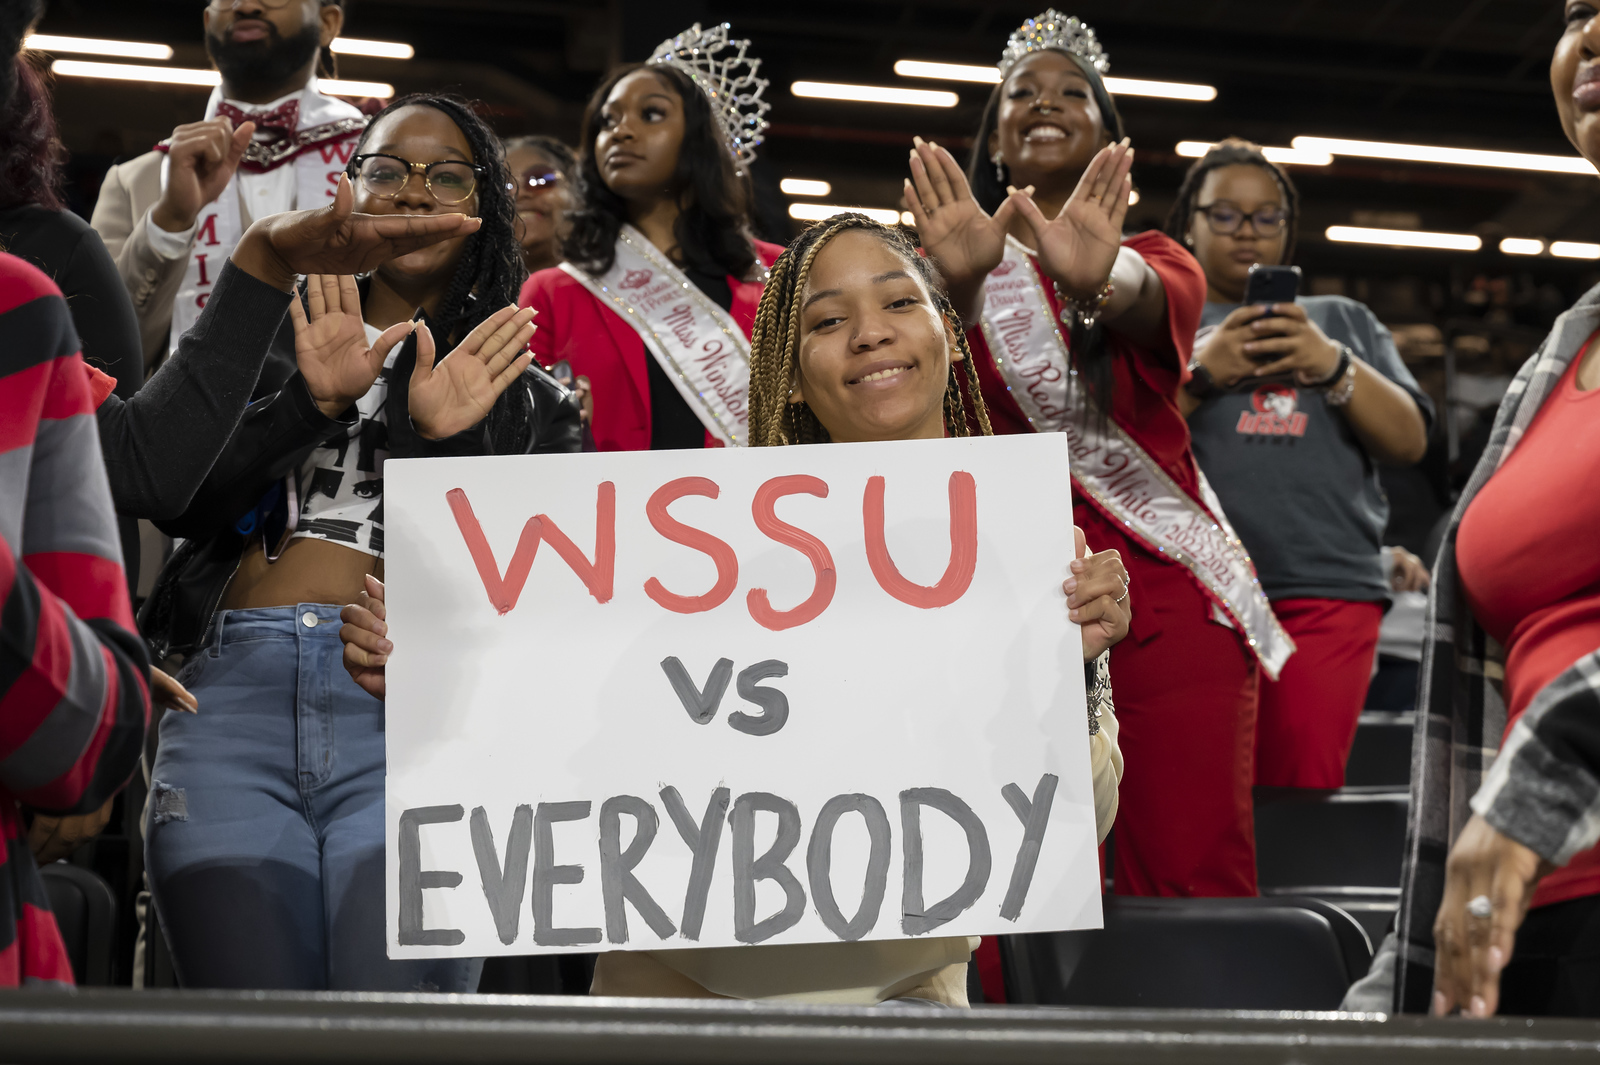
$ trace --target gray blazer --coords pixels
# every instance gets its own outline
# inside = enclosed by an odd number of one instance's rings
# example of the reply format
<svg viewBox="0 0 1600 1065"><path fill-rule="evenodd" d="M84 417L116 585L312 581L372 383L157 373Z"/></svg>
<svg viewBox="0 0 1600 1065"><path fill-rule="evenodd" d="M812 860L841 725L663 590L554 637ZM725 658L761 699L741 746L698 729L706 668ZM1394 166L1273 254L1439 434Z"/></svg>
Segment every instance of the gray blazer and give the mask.
<svg viewBox="0 0 1600 1065"><path fill-rule="evenodd" d="M113 166L106 175L90 222L106 245L133 302L139 325L146 372L154 368L167 354L173 303L187 267L187 254L170 260L160 257L151 246L147 234L147 216L161 196L160 174L164 153L151 151L127 162Z"/></svg>

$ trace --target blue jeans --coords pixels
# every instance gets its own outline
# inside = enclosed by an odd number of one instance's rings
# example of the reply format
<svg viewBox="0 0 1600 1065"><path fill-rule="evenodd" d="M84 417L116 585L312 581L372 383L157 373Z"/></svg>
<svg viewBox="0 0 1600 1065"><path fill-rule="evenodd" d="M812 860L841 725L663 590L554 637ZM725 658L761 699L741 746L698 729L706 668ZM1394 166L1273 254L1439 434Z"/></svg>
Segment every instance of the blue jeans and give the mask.
<svg viewBox="0 0 1600 1065"><path fill-rule="evenodd" d="M482 959L389 960L385 954L384 829L385 770L384 705L358 688L342 667L337 606L304 604L288 607L226 611L215 618L205 646L193 654L178 676L199 701L198 715L169 711L162 721L146 823L146 856L154 901L183 987L203 988L473 992L477 988Z"/></svg>

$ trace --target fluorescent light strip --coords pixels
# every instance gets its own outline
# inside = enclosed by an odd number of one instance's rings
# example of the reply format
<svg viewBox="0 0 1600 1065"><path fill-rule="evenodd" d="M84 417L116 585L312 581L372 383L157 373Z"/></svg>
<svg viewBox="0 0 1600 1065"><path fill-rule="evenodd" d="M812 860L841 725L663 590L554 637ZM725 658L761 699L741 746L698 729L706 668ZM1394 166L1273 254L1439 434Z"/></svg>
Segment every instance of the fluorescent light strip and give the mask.
<svg viewBox="0 0 1600 1065"><path fill-rule="evenodd" d="M1115 95L1135 95L1204 102L1213 101L1217 96L1216 88L1209 85L1111 77L1105 77L1104 82L1108 91ZM908 60L895 62L894 71L899 76L989 84L996 84L1002 79L997 67Z"/></svg>
<svg viewBox="0 0 1600 1065"><path fill-rule="evenodd" d="M814 98L861 102L949 108L957 105L959 98L954 92L821 82L797 81L791 85L791 93L798 97Z"/></svg>
<svg viewBox="0 0 1600 1065"><path fill-rule="evenodd" d="M1535 256L1542 254L1545 249L1544 241L1537 239L1507 237L1500 242L1499 249L1502 253L1510 255Z"/></svg>
<svg viewBox="0 0 1600 1065"><path fill-rule="evenodd" d="M794 196L820 197L829 195L831 191L831 184L827 181L792 178L785 178L780 181L780 189L784 194Z"/></svg>
<svg viewBox="0 0 1600 1065"><path fill-rule="evenodd" d="M862 207L812 203L796 203L789 206L790 217L803 221L822 221L842 213L851 212L860 213L873 220L885 225L895 225L903 220L903 212L893 209L877 209Z"/></svg>
<svg viewBox="0 0 1600 1065"><path fill-rule="evenodd" d="M1482 239L1474 235L1345 226L1331 226L1326 231L1326 236L1329 241L1404 247L1472 252L1482 248Z"/></svg>
<svg viewBox="0 0 1600 1065"><path fill-rule="evenodd" d="M51 72L59 76L81 77L206 87L220 85L220 74L214 70L161 67L130 64L116 64L75 60L55 60L51 66Z"/></svg>
<svg viewBox="0 0 1600 1065"><path fill-rule="evenodd" d="M1556 241L1552 243L1549 249L1552 256L1577 259L1600 259L1600 244Z"/></svg>
<svg viewBox="0 0 1600 1065"><path fill-rule="evenodd" d="M1311 166L1327 166L1333 162L1333 156L1325 152L1315 152L1285 147L1269 147L1261 148L1265 157L1271 162L1281 164ZM1174 151L1180 156L1191 158L1201 158L1217 145L1207 142L1185 141L1177 144Z"/></svg>
<svg viewBox="0 0 1600 1065"><path fill-rule="evenodd" d="M1593 165L1584 158L1484 150L1414 145L1302 136L1293 139L1292 144L1297 149L1326 152L1338 155L1427 163L1588 175L1598 173Z"/></svg>
<svg viewBox="0 0 1600 1065"><path fill-rule="evenodd" d="M39 34L34 34L24 39L24 48L42 52L84 54L139 59L164 60L170 59L174 53L169 45L160 44Z"/></svg>
<svg viewBox="0 0 1600 1065"><path fill-rule="evenodd" d="M397 42L357 39L340 37L335 39L329 47L335 54L343 54L402 60L408 60L414 57L414 49L411 45L401 42Z"/></svg>

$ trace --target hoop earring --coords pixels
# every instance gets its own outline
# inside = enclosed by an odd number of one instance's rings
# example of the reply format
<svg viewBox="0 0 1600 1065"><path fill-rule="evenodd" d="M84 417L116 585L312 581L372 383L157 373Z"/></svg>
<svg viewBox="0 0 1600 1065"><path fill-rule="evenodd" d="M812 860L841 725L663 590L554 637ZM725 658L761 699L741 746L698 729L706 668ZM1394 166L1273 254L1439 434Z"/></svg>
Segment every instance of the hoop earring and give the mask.
<svg viewBox="0 0 1600 1065"><path fill-rule="evenodd" d="M999 152L997 152L990 158L995 167L995 173L997 181L1003 188L1007 183L1006 167Z"/></svg>

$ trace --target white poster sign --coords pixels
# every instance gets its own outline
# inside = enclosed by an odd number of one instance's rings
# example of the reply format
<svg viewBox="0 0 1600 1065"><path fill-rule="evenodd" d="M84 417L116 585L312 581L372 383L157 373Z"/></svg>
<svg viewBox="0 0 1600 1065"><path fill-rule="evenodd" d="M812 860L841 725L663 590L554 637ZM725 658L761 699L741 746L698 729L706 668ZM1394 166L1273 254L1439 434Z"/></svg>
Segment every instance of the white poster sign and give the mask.
<svg viewBox="0 0 1600 1065"><path fill-rule="evenodd" d="M401 958L880 940L1100 927L1100 893L1080 638L1060 590L1074 552L1066 437L1042 434L1001 438L701 451L393 461L386 465L387 595L394 654L388 669L387 921L389 956Z"/></svg>

